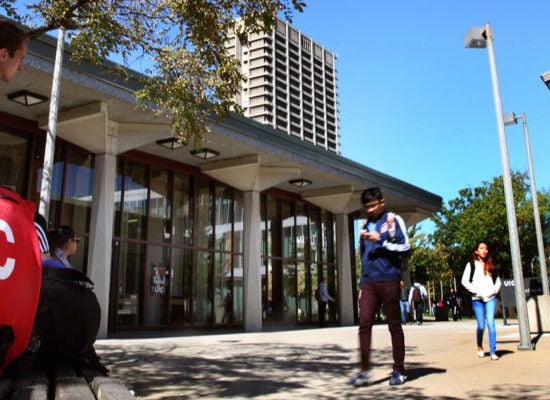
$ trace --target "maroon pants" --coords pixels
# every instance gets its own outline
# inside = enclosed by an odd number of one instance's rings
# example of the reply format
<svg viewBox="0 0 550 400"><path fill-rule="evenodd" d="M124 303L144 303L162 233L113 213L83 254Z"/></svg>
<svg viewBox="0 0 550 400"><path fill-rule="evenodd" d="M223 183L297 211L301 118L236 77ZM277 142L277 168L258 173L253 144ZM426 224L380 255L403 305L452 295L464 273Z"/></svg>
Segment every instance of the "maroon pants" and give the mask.
<svg viewBox="0 0 550 400"><path fill-rule="evenodd" d="M400 315L400 289L399 282L365 282L361 287L361 292L359 302L360 307L359 320L359 338L360 350L361 370L366 372L370 367L370 359L372 328L376 313L381 305L386 318L391 336L393 359L393 370L404 373L405 344Z"/></svg>

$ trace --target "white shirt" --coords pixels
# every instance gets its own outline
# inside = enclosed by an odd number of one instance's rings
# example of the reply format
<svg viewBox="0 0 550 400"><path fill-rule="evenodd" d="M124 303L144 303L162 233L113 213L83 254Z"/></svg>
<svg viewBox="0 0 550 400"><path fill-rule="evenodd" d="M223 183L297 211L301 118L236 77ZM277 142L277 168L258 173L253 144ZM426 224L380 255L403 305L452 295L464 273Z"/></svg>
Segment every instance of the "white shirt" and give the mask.
<svg viewBox="0 0 550 400"><path fill-rule="evenodd" d="M493 278L489 273L485 274L484 271L484 267L482 263L476 260L474 263L474 274L470 283L471 267L470 263L467 264L464 271L461 282L464 287L472 294L472 299L481 300L485 302L489 301L497 295L501 287L501 281L499 277L497 277L494 283Z"/></svg>
<svg viewBox="0 0 550 400"><path fill-rule="evenodd" d="M409 292L408 300L410 304L412 302L413 292L415 288L419 288L421 293L422 299L424 299L428 297L427 289L421 284L417 282L415 282L411 288Z"/></svg>

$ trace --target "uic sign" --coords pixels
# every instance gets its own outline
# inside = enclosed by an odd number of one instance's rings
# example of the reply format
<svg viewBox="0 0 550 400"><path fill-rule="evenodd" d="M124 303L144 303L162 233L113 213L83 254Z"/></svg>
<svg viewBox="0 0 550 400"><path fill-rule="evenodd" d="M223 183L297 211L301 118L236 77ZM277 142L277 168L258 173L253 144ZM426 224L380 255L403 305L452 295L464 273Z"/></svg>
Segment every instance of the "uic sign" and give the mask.
<svg viewBox="0 0 550 400"><path fill-rule="evenodd" d="M516 307L515 290L515 279L502 279L502 298L503 307ZM525 294L527 299L531 297L543 294L541 278L535 277L528 277L524 278L524 282Z"/></svg>

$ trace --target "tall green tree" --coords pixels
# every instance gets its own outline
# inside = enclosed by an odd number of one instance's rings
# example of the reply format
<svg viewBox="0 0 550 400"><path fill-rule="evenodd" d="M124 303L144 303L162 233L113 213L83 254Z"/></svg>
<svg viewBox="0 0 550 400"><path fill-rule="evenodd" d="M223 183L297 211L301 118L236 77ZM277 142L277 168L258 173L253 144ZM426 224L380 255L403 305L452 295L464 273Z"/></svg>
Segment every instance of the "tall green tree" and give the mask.
<svg viewBox="0 0 550 400"><path fill-rule="evenodd" d="M418 232L413 228L409 231L411 246L411 251L409 261L409 265L413 281L426 284L431 287L436 287L436 292L440 282L444 283L446 293L449 286L452 282L453 272L450 267L448 260L449 255L447 249L440 243L433 244L433 236Z"/></svg>
<svg viewBox="0 0 550 400"><path fill-rule="evenodd" d="M472 253L478 242L483 241L487 243L496 262L500 266L501 275L505 277L511 277L512 273L508 227L503 182L501 177L496 177L490 182L482 182L482 185L474 188L466 188L459 191L459 197L449 201L433 218L436 226L433 236L433 244L437 246L442 245L448 253L448 263L456 276L470 259ZM530 195L528 177L526 173L514 172L512 176L513 195L516 207L516 215L524 275L531 274L530 268L531 262L538 254L532 201ZM548 207L548 194L539 192L538 197L540 215L546 215ZM545 221L540 221L544 228Z"/></svg>
<svg viewBox="0 0 550 400"><path fill-rule="evenodd" d="M67 38L73 60L100 63L106 58L116 55L120 57L124 66L138 68L143 74L143 88L135 94L140 104L172 119L174 132L186 143L192 138L197 146L207 131L206 123L212 116L223 117L232 110L241 112L234 100L244 79L238 62L224 49L234 31L240 38L245 39L247 34L272 31L277 16L281 15L290 22L294 11L302 12L306 4L300 0L150 0L146 1L126 0L0 0L0 8L8 16L33 28L32 37L63 27L67 32Z"/></svg>

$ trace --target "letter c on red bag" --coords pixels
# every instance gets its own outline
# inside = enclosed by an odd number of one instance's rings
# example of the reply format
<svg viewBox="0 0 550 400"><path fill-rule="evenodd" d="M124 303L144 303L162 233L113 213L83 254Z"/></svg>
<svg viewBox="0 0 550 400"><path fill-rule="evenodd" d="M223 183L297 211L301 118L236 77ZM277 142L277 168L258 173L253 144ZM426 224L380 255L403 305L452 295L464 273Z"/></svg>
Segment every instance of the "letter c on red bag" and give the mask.
<svg viewBox="0 0 550 400"><path fill-rule="evenodd" d="M0 280L4 280L8 278L12 273L14 269L15 265L15 258L7 257L4 265L0 265ZM14 244L15 242L13 232L11 228L8 223L4 220L0 218L0 231L5 233L6 238L7 242Z"/></svg>

